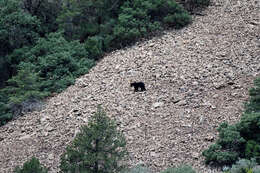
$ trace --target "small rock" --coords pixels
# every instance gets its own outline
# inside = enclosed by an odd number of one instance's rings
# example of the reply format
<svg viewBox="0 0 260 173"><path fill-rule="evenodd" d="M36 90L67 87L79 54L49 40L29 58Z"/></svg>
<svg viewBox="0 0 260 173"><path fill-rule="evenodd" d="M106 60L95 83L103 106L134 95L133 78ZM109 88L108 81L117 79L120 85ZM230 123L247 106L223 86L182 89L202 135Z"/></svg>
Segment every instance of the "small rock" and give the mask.
<svg viewBox="0 0 260 173"><path fill-rule="evenodd" d="M150 152L150 156L152 157L156 157L157 156L156 152L152 152L154 151Z"/></svg>
<svg viewBox="0 0 260 173"><path fill-rule="evenodd" d="M205 117L203 115L200 117L200 121L199 119L200 124L204 122Z"/></svg>
<svg viewBox="0 0 260 173"><path fill-rule="evenodd" d="M212 107L212 104L209 102L205 102L201 104L201 106Z"/></svg>
<svg viewBox="0 0 260 173"><path fill-rule="evenodd" d="M231 96L235 97L238 96L238 93L231 93Z"/></svg>
<svg viewBox="0 0 260 173"><path fill-rule="evenodd" d="M153 104L153 107L156 108L161 106L165 103L161 102L157 102Z"/></svg>
<svg viewBox="0 0 260 173"><path fill-rule="evenodd" d="M212 97L213 99L214 97L214 99L219 97L219 95L218 94L214 94Z"/></svg>
<svg viewBox="0 0 260 173"><path fill-rule="evenodd" d="M192 155L193 158L198 159L200 155L199 153L195 152L193 152Z"/></svg>
<svg viewBox="0 0 260 173"><path fill-rule="evenodd" d="M212 142L214 140L214 136L208 136L204 138L206 139L204 140Z"/></svg>
<svg viewBox="0 0 260 173"><path fill-rule="evenodd" d="M212 110L213 109L216 109L216 106L215 105L211 105Z"/></svg>
<svg viewBox="0 0 260 173"><path fill-rule="evenodd" d="M178 106L183 106L187 104L186 100L182 100L176 103Z"/></svg>
<svg viewBox="0 0 260 173"><path fill-rule="evenodd" d="M234 85L236 83L234 81L230 81L226 83L229 85Z"/></svg>
<svg viewBox="0 0 260 173"><path fill-rule="evenodd" d="M54 154L52 153L48 155L48 160L51 160L51 162L54 158Z"/></svg>
<svg viewBox="0 0 260 173"><path fill-rule="evenodd" d="M242 88L241 85L233 85L232 89L233 88L234 89L238 89Z"/></svg>
<svg viewBox="0 0 260 173"><path fill-rule="evenodd" d="M220 89L225 87L225 84L223 83L214 83L214 87L217 89Z"/></svg>
<svg viewBox="0 0 260 173"><path fill-rule="evenodd" d="M173 103L176 103L180 101L182 99L180 97L176 96L173 98Z"/></svg>
<svg viewBox="0 0 260 173"><path fill-rule="evenodd" d="M153 47L155 44L156 43L151 43L150 42L149 47Z"/></svg>
<svg viewBox="0 0 260 173"><path fill-rule="evenodd" d="M21 128L21 133L24 133L26 131L24 127Z"/></svg>
<svg viewBox="0 0 260 173"><path fill-rule="evenodd" d="M54 128L50 126L49 126L45 129L49 132L56 130L54 129L56 128Z"/></svg>
<svg viewBox="0 0 260 173"><path fill-rule="evenodd" d="M32 137L29 135L25 135L21 137L20 136L20 140L24 140L29 139Z"/></svg>

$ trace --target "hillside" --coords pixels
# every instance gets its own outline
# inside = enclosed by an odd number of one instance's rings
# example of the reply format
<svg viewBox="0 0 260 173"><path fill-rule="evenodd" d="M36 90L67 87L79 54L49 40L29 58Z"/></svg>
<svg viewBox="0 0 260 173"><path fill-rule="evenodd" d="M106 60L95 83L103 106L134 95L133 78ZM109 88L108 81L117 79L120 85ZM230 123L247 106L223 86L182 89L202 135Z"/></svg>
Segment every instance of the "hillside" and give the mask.
<svg viewBox="0 0 260 173"><path fill-rule="evenodd" d="M241 1L235 0L231 1L214 0L209 8L203 12L204 16L194 16L193 23L184 29L166 31L162 35L122 50L115 51L107 55L87 74L77 79L76 83L60 94L48 99L42 110L29 113L15 120L0 128L0 173L10 173L15 166L20 165L32 156L36 156L45 166L49 167L51 173L58 173L59 157L78 131L79 127L87 122L89 117L96 109L98 104L102 104L108 115L114 117L127 139L127 144L130 154L130 164L135 165L141 162L156 172L171 166L187 163L193 166L196 170L207 173L220 171L211 169L203 164L203 158L200 153L209 146L216 138L216 128L221 122L226 121L232 123L238 120L243 110L243 105L248 97L248 90L252 85L253 80L260 73L259 24L259 3L255 0ZM144 82L147 88L146 92L135 93L130 87L130 80Z"/></svg>

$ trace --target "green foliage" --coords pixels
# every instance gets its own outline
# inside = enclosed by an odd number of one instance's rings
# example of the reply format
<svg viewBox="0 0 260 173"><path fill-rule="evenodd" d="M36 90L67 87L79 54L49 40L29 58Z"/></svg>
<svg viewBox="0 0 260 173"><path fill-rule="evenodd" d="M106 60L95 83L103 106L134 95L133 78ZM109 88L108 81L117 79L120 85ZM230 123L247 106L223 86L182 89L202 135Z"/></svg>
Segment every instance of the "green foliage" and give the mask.
<svg viewBox="0 0 260 173"><path fill-rule="evenodd" d="M23 102L24 100L33 99L40 99L48 95L48 93L42 92L40 90L40 78L37 73L33 70L33 65L28 63L21 63L18 70L18 74L12 78L8 80L8 87L4 88L3 91L4 92L9 96L8 102L11 104L19 104Z"/></svg>
<svg viewBox="0 0 260 173"><path fill-rule="evenodd" d="M246 158L260 158L260 147L259 143L255 142L257 141L249 140L246 145L245 154Z"/></svg>
<svg viewBox="0 0 260 173"><path fill-rule="evenodd" d="M260 77L258 78L254 81L255 86L254 84L254 86L249 92L250 96L250 100L246 105L246 110L247 114L249 112L260 112Z"/></svg>
<svg viewBox="0 0 260 173"><path fill-rule="evenodd" d="M258 173L260 171L259 166L257 169L257 164L255 160L254 159L248 160L245 159L241 159L238 161L233 165L232 166L230 170L226 171L223 172L228 173Z"/></svg>
<svg viewBox="0 0 260 173"><path fill-rule="evenodd" d="M7 103L8 101L7 97L6 96L3 92L0 91L0 126L5 124L10 120L12 119L12 114L10 108L9 108Z"/></svg>
<svg viewBox="0 0 260 173"><path fill-rule="evenodd" d="M6 55L6 53L10 52L16 48L19 48L25 45L31 44L36 41L36 40L39 36L37 32L39 28L40 24L39 19L38 21L36 17L33 17L29 14L24 12L21 8L21 1L15 0L1 0L0 3L0 43L1 41L0 47L0 51L1 53L5 52L4 55Z"/></svg>
<svg viewBox="0 0 260 173"><path fill-rule="evenodd" d="M223 149L231 149L234 151L238 151L245 147L244 146L246 142L246 141L242 136L241 138L240 133L238 130L237 126L231 125L226 124L228 123L222 123L218 129L219 133L219 138L217 141L217 143L223 147Z"/></svg>
<svg viewBox="0 0 260 173"><path fill-rule="evenodd" d="M192 168L192 167L185 165L183 166L181 166L173 168L169 168L164 171L160 172L163 173L196 173Z"/></svg>
<svg viewBox="0 0 260 173"><path fill-rule="evenodd" d="M85 40L90 36L94 36L100 33L107 34L111 32L109 28L111 23L111 19L115 19L118 14L119 8L124 1L122 0L66 0L63 4L63 9L61 13L58 18L58 21L62 29L65 29L65 33L68 39L79 39L83 42ZM100 29L107 28L104 30ZM109 32L104 32L106 30Z"/></svg>
<svg viewBox="0 0 260 173"><path fill-rule="evenodd" d="M178 4L174 1L168 0L139 0L127 1L119 0L115 1L107 0L100 0L96 1L90 0L83 1L67 0L63 7L61 14L58 18L60 25L60 27L65 29L66 37L70 39L80 39L82 42L87 41L86 45L90 47L89 52L90 57L98 58L103 52L112 48L116 48L124 46L137 40L140 38L145 36L151 32L161 29L164 25L179 28L184 26L191 22L191 18L185 10ZM91 47L90 42L95 45Z"/></svg>
<svg viewBox="0 0 260 173"><path fill-rule="evenodd" d="M57 31L58 27L57 21L56 20L59 13L61 9L61 2L57 1L41 0L23 0L23 5L25 12L27 12L31 14L31 16L34 16L38 18L41 23L41 25L39 29L39 33L43 36L48 33Z"/></svg>
<svg viewBox="0 0 260 173"><path fill-rule="evenodd" d="M117 41L121 43L124 39L125 44L137 40L138 38L146 36L149 33L161 29L163 25L171 26L176 28L180 28L190 23L191 19L190 17L184 9L174 1L166 0L161 0L157 1L153 0L144 0L146 1L139 0L129 1L125 2L123 6L121 7L121 11L118 17L118 22L114 29L114 34Z"/></svg>
<svg viewBox="0 0 260 173"><path fill-rule="evenodd" d="M33 64L33 69L38 75L42 80L38 82L40 82L40 90L46 92L60 92L68 86L74 83L74 79L80 75L87 73L88 71L94 64L93 60L88 60L86 50L83 45L76 41L70 42L66 41L62 36L62 33L50 33L47 38L42 38L38 40L36 45L29 49L23 47L23 51L16 50L14 54L10 58L11 60L19 58L23 59L24 63L22 64ZM24 52L20 55L19 52Z"/></svg>
<svg viewBox="0 0 260 173"><path fill-rule="evenodd" d="M0 72L1 76L0 81L0 87L4 86L4 82L13 74L13 64L12 67L6 56L14 50L14 49L19 48L25 45L29 45L35 43L35 42L39 36L38 32L40 24L39 20L35 17L34 17L29 14L24 12L21 7L21 1L17 0L1 0L0 3L0 60Z"/></svg>
<svg viewBox="0 0 260 173"><path fill-rule="evenodd" d="M117 127L115 123L110 119L100 107L98 107L98 111L91 117L87 126L86 125L81 127L80 131L75 138L71 145L67 147L66 152L62 155L61 160L60 168L62 172L73 173L81 173L85 172L92 173L116 173L120 171L123 167L119 163L120 160L124 159L127 153L126 148L126 142L123 134L117 131Z"/></svg>
<svg viewBox="0 0 260 173"><path fill-rule="evenodd" d="M252 112L254 113L246 113L242 115L241 120L239 123L238 128L241 134L241 135L245 137L245 139L250 140L257 140L255 141L260 142L260 112L256 113Z"/></svg>
<svg viewBox="0 0 260 173"><path fill-rule="evenodd" d="M94 59L98 59L103 53L103 47L102 43L103 43L102 37L96 36L92 36L94 37L90 37L86 40L85 45L86 51L87 49L90 57L90 58Z"/></svg>
<svg viewBox="0 0 260 173"><path fill-rule="evenodd" d="M38 159L34 157L31 160L24 163L22 168L18 167L15 168L14 173L47 173L48 171L45 167L41 166L41 165Z"/></svg>
<svg viewBox="0 0 260 173"><path fill-rule="evenodd" d="M249 91L251 97L250 102L247 106L247 112L242 115L240 121L234 125L229 125L226 123L222 123L218 129L219 133L219 139L217 139L216 144L211 145L209 148L202 153L205 158L206 164L212 163L218 165L229 165L233 164L240 158L248 158L246 159L256 158L256 162L260 165L260 112L255 110L258 110L258 105L260 100L255 99L260 95L259 84L259 77L255 82L255 87ZM253 102L253 104L250 103Z"/></svg>
<svg viewBox="0 0 260 173"><path fill-rule="evenodd" d="M0 90L7 98L7 101L2 102L0 118L2 124L10 118L10 108L14 113L21 109L21 104L30 99L41 99L47 96L52 92L60 92L70 85L74 83L74 79L80 75L87 73L90 68L94 65L94 61L87 58L87 52L83 45L76 41L69 42L64 39L61 33L51 33L45 38L39 39L34 46L17 49L8 57L13 64L17 64L17 72L12 78L8 80L7 85L4 89ZM7 111L7 107L9 108L9 112Z"/></svg>
<svg viewBox="0 0 260 173"><path fill-rule="evenodd" d="M208 164L213 163L213 164L222 165L228 165L234 163L238 158L238 153L233 151L225 151L222 147L221 145L217 144L212 144L209 148L202 153L205 158L205 162Z"/></svg>

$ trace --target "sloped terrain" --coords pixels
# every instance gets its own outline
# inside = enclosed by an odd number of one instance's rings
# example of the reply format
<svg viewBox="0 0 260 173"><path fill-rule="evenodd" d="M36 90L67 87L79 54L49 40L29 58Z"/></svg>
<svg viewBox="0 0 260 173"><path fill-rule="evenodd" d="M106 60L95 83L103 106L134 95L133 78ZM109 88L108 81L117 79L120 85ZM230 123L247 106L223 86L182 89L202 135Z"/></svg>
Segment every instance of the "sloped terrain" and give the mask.
<svg viewBox="0 0 260 173"><path fill-rule="evenodd" d="M240 1L236 0L217 0L204 12L205 16L195 16L193 24L181 30L172 30L150 40L135 45L126 49L113 52L104 57L89 73L77 79L75 85L70 87L62 93L54 97L48 99L42 110L29 113L15 120L0 128L0 173L10 173L16 165L21 165L32 156L36 156L45 166L49 167L51 173L58 173L59 159L65 148L72 140L81 125L87 123L88 119L96 109L98 104L102 104L108 115L114 118L126 136L130 155L129 164L134 165L142 163L156 172L171 166L186 163L190 164L198 171L207 173L220 171L205 166L201 154L216 138L217 134L216 129L221 122L226 121L230 123L236 122L241 115L244 103L248 97L248 90L252 85L253 80L260 73L259 24L259 5L257 0ZM130 87L130 81L143 81L148 91L136 93Z"/></svg>

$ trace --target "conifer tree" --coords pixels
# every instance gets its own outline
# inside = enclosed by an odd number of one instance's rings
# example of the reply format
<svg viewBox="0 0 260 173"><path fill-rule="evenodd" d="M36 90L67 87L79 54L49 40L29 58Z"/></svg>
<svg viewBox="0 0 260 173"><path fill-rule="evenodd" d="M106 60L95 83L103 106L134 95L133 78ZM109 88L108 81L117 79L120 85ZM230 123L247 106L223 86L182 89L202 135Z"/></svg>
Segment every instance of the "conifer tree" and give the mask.
<svg viewBox="0 0 260 173"><path fill-rule="evenodd" d="M61 157L61 163L60 168L62 172L67 173L117 173L123 169L123 165L118 162L123 159L124 159L127 154L126 147L125 149L126 143L124 136L121 133L117 131L117 127L113 120L111 120L99 106L97 111L90 120L88 124L81 127L80 131L75 138L71 145L67 148L65 153Z"/></svg>

